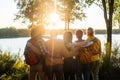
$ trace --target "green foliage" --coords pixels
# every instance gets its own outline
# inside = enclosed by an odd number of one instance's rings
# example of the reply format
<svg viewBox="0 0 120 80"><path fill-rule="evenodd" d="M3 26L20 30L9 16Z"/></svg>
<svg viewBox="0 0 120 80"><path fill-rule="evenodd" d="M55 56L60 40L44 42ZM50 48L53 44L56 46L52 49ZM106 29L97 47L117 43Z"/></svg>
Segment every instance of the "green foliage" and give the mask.
<svg viewBox="0 0 120 80"><path fill-rule="evenodd" d="M64 6L64 8L60 8L65 11L61 14L65 14L64 19L65 22L65 19L70 22L74 21L76 19L82 20L83 19L86 17L84 11L83 13L84 9L83 11L83 6L80 0L61 0L61 5L58 5L59 6L63 5L61 6Z"/></svg>
<svg viewBox="0 0 120 80"><path fill-rule="evenodd" d="M83 11L83 10L79 1L81 0L56 0L56 4L55 5L55 0L15 0L16 4L17 4L18 12L16 15L16 19L21 19L21 17L24 21L22 22L26 21L26 19L30 21L30 23L35 24L37 24L35 23L42 25L40 24L44 25L42 24L47 25L51 23L51 22L50 18L51 14L56 13L60 16L61 20L66 21L68 21L68 24L71 20L72 21L76 19L80 19L81 20L85 17L86 17L84 12Z"/></svg>
<svg viewBox="0 0 120 80"><path fill-rule="evenodd" d="M0 80L28 80L28 66L24 65L23 61L20 59L19 55L10 55L10 52L1 52L0 57Z"/></svg>
<svg viewBox="0 0 120 80"><path fill-rule="evenodd" d="M49 18L50 17L48 17L51 12L53 12L54 8L54 1L52 0L15 0L15 1L17 5L18 10L19 10L17 14L16 15L16 19L21 19L22 18L24 23L25 22L27 21L25 20L29 20L31 24L35 23L40 24L38 23L46 22L44 23L48 22Z"/></svg>
<svg viewBox="0 0 120 80"><path fill-rule="evenodd" d="M100 76L102 79L103 80L108 80L106 79L110 80L117 80L115 78L118 78L119 80L118 76L119 78L118 74L120 74L120 62L119 64L120 60L120 52L119 54L120 48L119 50L120 46L120 45L116 43L113 45L112 51L110 52L112 52L111 55L110 60L109 58L108 60L109 56L107 52L108 51L110 50L105 50L107 51L103 53L102 56L100 68ZM105 48L108 49L108 47ZM114 76L114 79L113 78Z"/></svg>
<svg viewBox="0 0 120 80"><path fill-rule="evenodd" d="M120 0L115 0L114 6L115 5L114 9L114 13L113 20L114 18L113 25L118 26L119 26L120 29Z"/></svg>

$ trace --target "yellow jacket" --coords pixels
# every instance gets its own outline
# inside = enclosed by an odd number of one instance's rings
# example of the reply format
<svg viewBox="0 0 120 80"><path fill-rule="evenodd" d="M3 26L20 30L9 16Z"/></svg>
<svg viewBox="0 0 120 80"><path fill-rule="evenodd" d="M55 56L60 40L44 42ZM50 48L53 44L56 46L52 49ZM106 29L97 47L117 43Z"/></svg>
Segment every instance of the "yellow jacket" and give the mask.
<svg viewBox="0 0 120 80"><path fill-rule="evenodd" d="M101 51L101 43L99 39L93 36L92 37L88 37L86 41L89 42L89 41L93 41L95 43L89 47L88 48L89 51L93 54L91 58L91 61L96 61L100 59Z"/></svg>

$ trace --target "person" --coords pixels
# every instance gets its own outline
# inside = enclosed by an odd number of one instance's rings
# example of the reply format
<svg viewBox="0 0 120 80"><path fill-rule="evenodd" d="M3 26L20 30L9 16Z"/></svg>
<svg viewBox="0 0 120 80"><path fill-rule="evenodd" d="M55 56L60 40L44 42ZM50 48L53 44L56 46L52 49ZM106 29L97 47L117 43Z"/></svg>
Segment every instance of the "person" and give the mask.
<svg viewBox="0 0 120 80"><path fill-rule="evenodd" d="M30 32L31 36L30 34L31 38L27 41L26 47L30 47L31 49L32 50L33 50L38 57L39 59L38 58L39 62L38 63L34 65L30 65L30 72L29 77L30 79L28 80L36 80L36 76L38 75L38 77L40 80L44 80L44 72L43 68L44 60L44 55L48 54L48 51L46 47L45 42L42 38L43 32L44 34L44 28L43 30L42 26L34 26L31 28L31 34ZM33 40L37 42L37 46L39 47L34 46L30 41L31 40ZM41 29L39 28L41 27Z"/></svg>
<svg viewBox="0 0 120 80"><path fill-rule="evenodd" d="M45 62L46 64L46 73L48 77L48 80L54 80L56 77L56 80L64 80L63 77L63 56L64 58L69 57L73 55L74 55L74 50L72 51L68 51L65 46L64 43L64 41L56 38L50 38L50 39L46 41L46 44L48 49L50 53L47 55L46 56Z"/></svg>
<svg viewBox="0 0 120 80"><path fill-rule="evenodd" d="M89 50L92 54L91 60L92 62L90 64L90 72L91 70L93 80L99 80L99 67L100 63L101 49L101 44L100 40L96 37L94 35L94 29L90 27L86 30L86 33L87 37L86 41L92 41L95 43L88 48Z"/></svg>
<svg viewBox="0 0 120 80"><path fill-rule="evenodd" d="M84 48L80 48L82 49L78 52L80 52L77 56L78 61L77 70L78 71L77 74L77 80L89 80L90 72L90 68L89 64L85 64L81 63L79 59L80 57L79 58L80 54L84 53L83 49L84 51ZM83 31L79 29L76 31L76 36L77 40L75 42L76 44L81 43L82 44L86 42L84 41L86 40L82 39L83 35Z"/></svg>
<svg viewBox="0 0 120 80"><path fill-rule="evenodd" d="M45 63L46 65L46 74L48 78L48 80L54 80L55 77L56 79L57 80L63 80L63 67L62 69L63 65L62 66L63 63L62 58L63 56L67 56L66 52L64 55L64 46L62 45L62 41L55 39L51 39L47 41L46 42L47 47L50 52L51 55L46 55Z"/></svg>
<svg viewBox="0 0 120 80"><path fill-rule="evenodd" d="M74 52L74 55L70 57L66 58L64 58L64 66L63 71L64 69L64 80L71 80L75 80L75 76L77 72L77 60L75 56L76 55ZM67 30L64 34L63 38L64 40L64 44L66 48L68 51L72 51L73 45L72 41L73 35L72 37L72 32L68 31ZM69 79L69 78L70 78L71 79Z"/></svg>

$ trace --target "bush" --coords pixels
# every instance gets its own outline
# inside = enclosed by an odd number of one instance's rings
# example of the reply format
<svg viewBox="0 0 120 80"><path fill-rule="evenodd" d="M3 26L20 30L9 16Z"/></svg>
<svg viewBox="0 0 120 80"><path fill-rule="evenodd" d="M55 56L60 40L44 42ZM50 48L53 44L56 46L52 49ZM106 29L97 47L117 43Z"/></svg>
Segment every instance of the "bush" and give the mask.
<svg viewBox="0 0 120 80"><path fill-rule="evenodd" d="M28 80L28 66L26 66L20 58L18 54L18 56L16 55L10 55L10 52L3 52L5 53L1 52L0 57L0 80Z"/></svg>
<svg viewBox="0 0 120 80"><path fill-rule="evenodd" d="M110 60L108 58L109 55L107 53L103 53L101 61L100 70L100 80L119 80L120 78L119 76L120 72L120 62L119 49L119 44L117 44L113 45L113 48L112 48Z"/></svg>

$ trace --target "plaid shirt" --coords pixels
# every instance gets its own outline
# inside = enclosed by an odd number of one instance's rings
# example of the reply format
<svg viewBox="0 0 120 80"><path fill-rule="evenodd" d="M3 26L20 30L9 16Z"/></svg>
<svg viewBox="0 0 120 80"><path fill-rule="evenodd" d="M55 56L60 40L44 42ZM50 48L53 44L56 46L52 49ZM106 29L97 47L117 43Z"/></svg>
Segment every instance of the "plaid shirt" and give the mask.
<svg viewBox="0 0 120 80"><path fill-rule="evenodd" d="M38 41L38 43L40 50L43 55L48 54L48 51L46 47L45 42L41 37Z"/></svg>

